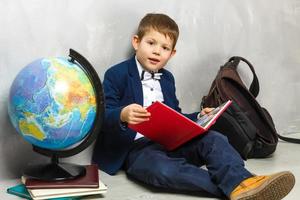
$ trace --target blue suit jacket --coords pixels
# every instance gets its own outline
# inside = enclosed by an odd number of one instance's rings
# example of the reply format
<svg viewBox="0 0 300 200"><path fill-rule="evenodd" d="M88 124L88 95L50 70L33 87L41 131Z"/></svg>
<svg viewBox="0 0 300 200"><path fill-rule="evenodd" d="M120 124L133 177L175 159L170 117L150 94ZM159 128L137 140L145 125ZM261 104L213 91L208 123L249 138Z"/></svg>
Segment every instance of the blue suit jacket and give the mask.
<svg viewBox="0 0 300 200"><path fill-rule="evenodd" d="M135 103L143 105L143 95L142 86L135 60L135 57L132 58L116 65L107 70L104 76L103 86L105 99L105 114L104 121L101 132L98 137L95 145L92 159L94 163L98 164L99 168L109 174L115 174L122 166L129 150L134 141L136 134L132 129L121 127L120 120L120 113L122 108L130 104ZM178 111L181 112L175 92L175 84L173 75L165 69L161 69L160 73L164 74L161 77L160 82L165 104ZM197 113L193 113L184 115L195 121Z"/></svg>

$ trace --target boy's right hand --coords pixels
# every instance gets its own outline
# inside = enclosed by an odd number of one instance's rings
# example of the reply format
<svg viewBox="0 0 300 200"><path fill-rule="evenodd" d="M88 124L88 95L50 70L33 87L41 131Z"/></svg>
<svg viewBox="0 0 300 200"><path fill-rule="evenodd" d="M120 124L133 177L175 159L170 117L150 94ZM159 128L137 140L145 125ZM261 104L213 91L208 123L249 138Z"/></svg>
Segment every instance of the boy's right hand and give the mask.
<svg viewBox="0 0 300 200"><path fill-rule="evenodd" d="M145 121L148 121L151 114L144 108L140 105L136 104L131 104L125 107L121 110L120 118L122 122L126 122L129 124L138 124Z"/></svg>

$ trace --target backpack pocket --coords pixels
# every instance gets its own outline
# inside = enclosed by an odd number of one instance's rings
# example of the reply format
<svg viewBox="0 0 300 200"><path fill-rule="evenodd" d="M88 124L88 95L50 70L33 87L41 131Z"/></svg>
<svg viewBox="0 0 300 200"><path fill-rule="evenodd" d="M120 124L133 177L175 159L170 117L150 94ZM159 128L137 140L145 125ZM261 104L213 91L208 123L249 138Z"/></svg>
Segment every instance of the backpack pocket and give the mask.
<svg viewBox="0 0 300 200"><path fill-rule="evenodd" d="M256 138L256 128L248 117L244 114L236 103L232 101L232 105L225 111L211 128L212 129L217 131L228 137L228 139L230 144L237 150L244 160L251 157L251 152L254 146Z"/></svg>

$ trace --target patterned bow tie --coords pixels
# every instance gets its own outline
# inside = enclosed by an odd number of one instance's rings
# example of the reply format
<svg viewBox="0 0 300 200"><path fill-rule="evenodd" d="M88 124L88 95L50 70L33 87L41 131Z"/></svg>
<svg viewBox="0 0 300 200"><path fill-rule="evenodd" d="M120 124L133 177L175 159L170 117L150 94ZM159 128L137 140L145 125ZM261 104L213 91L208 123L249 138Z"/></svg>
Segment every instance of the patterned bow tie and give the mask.
<svg viewBox="0 0 300 200"><path fill-rule="evenodd" d="M141 80L144 81L152 79L156 80L160 80L161 78L162 73L154 72L150 72L143 70L141 76Z"/></svg>

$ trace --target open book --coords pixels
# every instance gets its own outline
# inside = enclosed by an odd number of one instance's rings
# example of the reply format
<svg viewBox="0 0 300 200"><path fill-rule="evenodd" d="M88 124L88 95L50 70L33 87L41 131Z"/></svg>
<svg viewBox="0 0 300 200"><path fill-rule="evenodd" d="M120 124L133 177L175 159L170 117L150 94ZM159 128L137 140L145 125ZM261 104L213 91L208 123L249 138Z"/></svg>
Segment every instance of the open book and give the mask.
<svg viewBox="0 0 300 200"><path fill-rule="evenodd" d="M219 106L220 107L215 108L209 113L203 116L196 122L193 121L164 104L159 102L156 102L146 108L151 114L150 120L143 122L139 124L129 124L128 127L142 134L146 137L164 146L168 150L173 150L186 142L199 135L204 133L214 124L217 119L226 109L230 105L232 101L228 99L228 101Z"/></svg>

